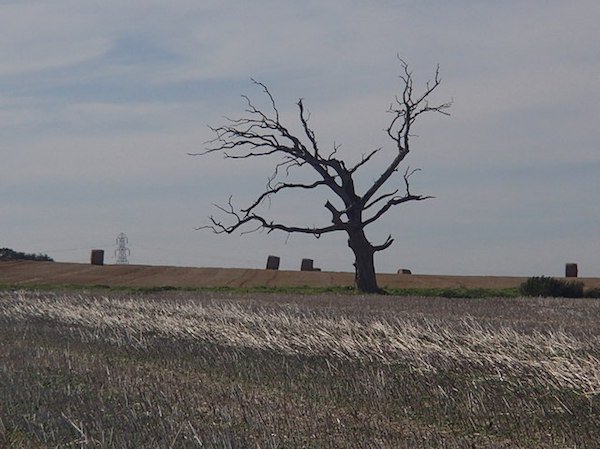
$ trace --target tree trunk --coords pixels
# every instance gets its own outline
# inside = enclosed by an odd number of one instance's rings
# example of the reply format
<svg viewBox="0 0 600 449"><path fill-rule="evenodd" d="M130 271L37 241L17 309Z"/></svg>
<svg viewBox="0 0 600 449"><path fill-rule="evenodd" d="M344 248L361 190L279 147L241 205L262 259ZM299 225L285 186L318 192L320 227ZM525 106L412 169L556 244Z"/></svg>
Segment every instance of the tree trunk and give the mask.
<svg viewBox="0 0 600 449"><path fill-rule="evenodd" d="M366 237L362 228L358 231L348 232L349 236L348 245L352 250L355 256L355 282L358 290L365 293L370 293L385 294L384 290L380 289L377 284L374 262L374 257L375 251L373 247Z"/></svg>

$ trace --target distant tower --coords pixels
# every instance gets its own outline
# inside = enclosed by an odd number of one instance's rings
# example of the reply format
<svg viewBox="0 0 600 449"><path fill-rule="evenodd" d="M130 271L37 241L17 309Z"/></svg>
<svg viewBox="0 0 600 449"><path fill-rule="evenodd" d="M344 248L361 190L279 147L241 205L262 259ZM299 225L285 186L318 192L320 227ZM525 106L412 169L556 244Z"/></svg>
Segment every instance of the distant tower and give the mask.
<svg viewBox="0 0 600 449"><path fill-rule="evenodd" d="M115 256L117 257L116 264L127 264L129 263L127 258L130 253L130 249L126 246L128 242L128 239L125 233L120 233L116 240L117 248L115 251Z"/></svg>

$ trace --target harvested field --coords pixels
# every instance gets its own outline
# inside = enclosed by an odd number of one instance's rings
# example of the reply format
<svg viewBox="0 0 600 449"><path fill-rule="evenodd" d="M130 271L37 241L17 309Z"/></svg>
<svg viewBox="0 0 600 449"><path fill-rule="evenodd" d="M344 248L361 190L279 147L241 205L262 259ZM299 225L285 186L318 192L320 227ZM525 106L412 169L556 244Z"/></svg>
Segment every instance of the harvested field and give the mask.
<svg viewBox="0 0 600 449"><path fill-rule="evenodd" d="M138 287L160 287L165 286L194 288L199 287L296 287L300 286L319 287L350 286L354 285L354 274L345 272L314 272L224 268L199 268L131 265L113 265L97 266L85 264L39 262L0 262L0 284L95 285ZM526 278L520 277L471 276L379 274L378 279L379 285L390 288L476 288L497 289L518 287ZM600 287L600 278L579 278L589 288Z"/></svg>
<svg viewBox="0 0 600 449"><path fill-rule="evenodd" d="M0 296L0 447L31 448L69 447L94 448L502 448L598 448L600 428L600 302L588 299L464 299L379 297L328 295L311 296L165 292L151 295L45 292L4 290Z"/></svg>

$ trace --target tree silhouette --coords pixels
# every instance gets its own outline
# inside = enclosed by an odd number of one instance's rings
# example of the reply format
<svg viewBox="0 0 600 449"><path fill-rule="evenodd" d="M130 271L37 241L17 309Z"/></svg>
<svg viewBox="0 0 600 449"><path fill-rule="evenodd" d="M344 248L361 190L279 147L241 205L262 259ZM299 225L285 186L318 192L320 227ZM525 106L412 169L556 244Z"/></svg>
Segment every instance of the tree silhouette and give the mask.
<svg viewBox="0 0 600 449"><path fill-rule="evenodd" d="M230 220L226 223L211 215L209 225L200 228L208 228L218 234L230 234L247 225L257 225L256 229L313 235L317 237L334 232L345 232L348 237L348 245L355 255L356 286L360 291L370 293L383 293L377 283L374 262L375 253L388 249L394 240L390 235L382 244L373 244L367 239L365 228L379 219L396 206L413 201L421 201L432 197L411 193L409 179L417 170L404 169L399 186L391 182L410 150L411 131L416 120L426 113L440 113L448 116L449 102L431 106L428 100L441 83L438 66L433 80L428 81L419 94L415 90L412 73L406 63L400 59L401 69L402 93L396 96L388 111L392 116L385 131L394 144L394 149L390 151L391 161L366 190L360 194L355 187L355 176L383 148L378 148L364 154L359 162L350 165L338 156L338 147L334 145L333 150L326 154L321 150L314 132L309 125L309 116L301 98L297 104L301 132L296 136L282 122L275 100L267 87L262 83L252 80L264 92L270 103L270 110L266 112L256 107L249 97L243 96L247 104L245 118L228 119L225 125L211 128L217 137L207 143L207 150L192 155L221 153L228 159L247 159L261 157L274 157L274 171L262 193L244 209L234 207L231 197L225 206L217 206ZM292 189L314 190L318 188L326 188L332 197L324 205L330 216L330 223L319 227L284 224L267 217L260 209L264 201ZM310 171L314 176L314 182L292 182L290 177L295 170ZM388 184L392 185L386 190L382 189Z"/></svg>

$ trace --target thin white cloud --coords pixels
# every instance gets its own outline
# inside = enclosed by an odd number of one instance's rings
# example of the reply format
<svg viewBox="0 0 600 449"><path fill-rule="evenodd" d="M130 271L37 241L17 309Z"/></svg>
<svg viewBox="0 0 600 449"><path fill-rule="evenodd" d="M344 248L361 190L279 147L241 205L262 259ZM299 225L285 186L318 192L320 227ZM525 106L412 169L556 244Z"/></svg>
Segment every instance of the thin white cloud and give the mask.
<svg viewBox="0 0 600 449"><path fill-rule="evenodd" d="M40 71L73 65L97 57L108 50L110 43L106 37L86 34L86 26L76 9L72 10L65 8L66 4L62 2L20 2L0 6L0 25L4 38L0 40L0 75L16 75L27 72Z"/></svg>

